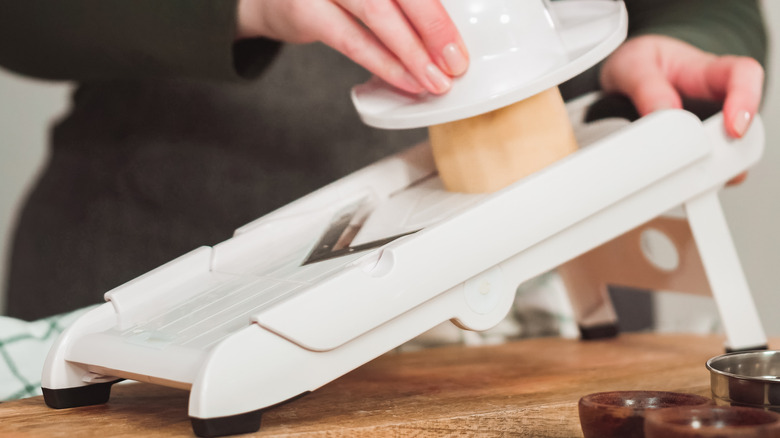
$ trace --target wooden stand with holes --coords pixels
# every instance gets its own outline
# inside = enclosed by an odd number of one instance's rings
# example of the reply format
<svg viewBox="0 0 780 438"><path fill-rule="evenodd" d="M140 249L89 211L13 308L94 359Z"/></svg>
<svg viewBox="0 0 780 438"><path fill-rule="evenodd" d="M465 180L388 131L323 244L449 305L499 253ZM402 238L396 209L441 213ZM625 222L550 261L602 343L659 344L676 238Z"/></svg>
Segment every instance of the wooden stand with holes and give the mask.
<svg viewBox="0 0 780 438"><path fill-rule="evenodd" d="M730 338L725 351L737 351L766 349L766 344L762 344L763 330L743 272L715 189L683 203L686 219L659 217L560 266L558 270L566 286L583 338L594 339L617 334L617 318L608 293L608 286L613 285L660 291L682 292L713 297L718 307L722 325ZM647 250L642 248L648 230L663 235L673 247L677 260L669 266L664 266L651 260Z"/></svg>
<svg viewBox="0 0 780 438"><path fill-rule="evenodd" d="M560 266L558 271L566 285L583 337L588 339L602 337L598 334L617 333L609 327L616 325L617 317L610 301L608 287L612 285L645 290L680 292L703 296L713 296L691 229L684 218L659 217ZM661 265L648 258L647 250L643 248L653 236L653 232L665 237L674 248L676 259L667 265Z"/></svg>

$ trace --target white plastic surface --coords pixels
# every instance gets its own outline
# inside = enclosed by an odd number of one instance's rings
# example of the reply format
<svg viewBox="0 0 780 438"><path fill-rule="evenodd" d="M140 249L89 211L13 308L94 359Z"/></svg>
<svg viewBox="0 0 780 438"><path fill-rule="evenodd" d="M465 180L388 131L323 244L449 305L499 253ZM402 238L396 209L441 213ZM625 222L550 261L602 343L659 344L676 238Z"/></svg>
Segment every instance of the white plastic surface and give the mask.
<svg viewBox="0 0 780 438"><path fill-rule="evenodd" d="M686 112L666 112L652 115L633 124L631 130L623 130L495 194L471 195L444 192L437 184L418 184L384 201L390 208L378 210L391 215L391 220L376 222L397 224L386 233L392 235L426 226L422 231L386 245L381 253L376 252L364 256L380 258L392 253L395 260L394 268L381 277L366 275L359 266L345 267L326 282L320 282L254 315L254 320L264 327L313 350L330 350L379 325L462 281L461 275L479 273L656 181L706 156L712 146L701 140L701 122ZM425 223L415 220L417 210L427 210L428 202L408 202L409 198L428 199L432 191L453 201L445 211L443 202L435 205L440 222ZM436 257L427 255L430 248L436 248Z"/></svg>
<svg viewBox="0 0 780 438"><path fill-rule="evenodd" d="M471 64L466 74L455 79L452 89L442 97L429 94L415 96L399 91L380 80L376 79L355 87L352 92L353 103L365 124L381 128L400 129L431 126L482 114L519 101L566 81L599 62L615 49L625 38L627 30L627 15L622 1L604 0L571 0L548 2L541 0L520 1L512 0L445 0L443 3L459 30L470 53Z"/></svg>
<svg viewBox="0 0 780 438"><path fill-rule="evenodd" d="M759 118L742 141L727 141L720 116L703 124L687 111L659 112L630 124L599 123L576 130L585 147L568 158L497 193L480 195L449 194L440 187L426 144L373 165L241 228L234 237L212 248L199 249L105 295L111 301L77 322L55 345L45 367L44 386L51 389L79 386L97 373L191 389L190 415L201 419L238 414L273 405L303 392L313 390L448 319L463 327L482 331L501 321L511 306L516 286L675 207L717 189L758 160L763 149L763 129ZM422 227L422 230L373 249L307 265L302 264L342 205L366 198L373 209L355 240L369 241ZM764 336L759 323L743 333L737 324L727 327L731 345L758 344ZM716 298L728 303L731 292L726 289ZM733 265L733 257L718 263ZM738 298L744 307L753 304ZM721 312L732 312L729 304Z"/></svg>
<svg viewBox="0 0 780 438"><path fill-rule="evenodd" d="M82 366L73 362L68 355L73 344L83 340L83 337L89 334L106 330L117 324L116 315L110 304L106 303L90 311L61 333L56 342L49 352L43 368L41 384L43 388L67 388L83 386L87 384L84 380L84 376L90 373Z"/></svg>
<svg viewBox="0 0 780 438"><path fill-rule="evenodd" d="M717 191L713 190L692 199L685 203L685 209L690 227L695 239L712 292L728 337L728 347L734 350L750 349L768 345L758 313L745 277L724 216L719 203Z"/></svg>

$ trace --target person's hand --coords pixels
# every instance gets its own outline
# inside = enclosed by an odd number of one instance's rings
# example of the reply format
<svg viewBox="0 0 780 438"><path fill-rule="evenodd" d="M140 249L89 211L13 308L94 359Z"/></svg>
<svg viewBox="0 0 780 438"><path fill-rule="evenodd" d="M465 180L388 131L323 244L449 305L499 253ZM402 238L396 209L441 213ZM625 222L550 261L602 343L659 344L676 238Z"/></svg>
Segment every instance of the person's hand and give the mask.
<svg viewBox="0 0 780 438"><path fill-rule="evenodd" d="M733 56L718 56L705 52L686 43L672 38L658 35L645 35L627 41L608 58L601 71L600 82L605 91L623 93L630 98L642 116L658 109L682 108L681 96L722 102L727 134L738 139L744 135L757 111L761 102L764 73L760 64L752 58Z"/></svg>
<svg viewBox="0 0 780 438"><path fill-rule="evenodd" d="M337 50L390 84L409 93L430 92L436 94L446 93L452 86L452 78L463 74L468 66L468 53L459 33L439 0L240 0L238 6L238 38L264 37L292 43L307 43L319 41Z"/></svg>
<svg viewBox="0 0 780 438"><path fill-rule="evenodd" d="M763 68L757 61L749 57L727 56L718 56L703 51L684 42L668 37L657 35L645 35L627 41L606 60L602 68L600 79L602 88L608 92L619 92L629 97L642 116L661 109L682 108L682 96L723 102L723 112L727 134L735 138L742 138L758 110L761 101L764 76ZM738 184L747 177L744 173L731 180L729 184Z"/></svg>

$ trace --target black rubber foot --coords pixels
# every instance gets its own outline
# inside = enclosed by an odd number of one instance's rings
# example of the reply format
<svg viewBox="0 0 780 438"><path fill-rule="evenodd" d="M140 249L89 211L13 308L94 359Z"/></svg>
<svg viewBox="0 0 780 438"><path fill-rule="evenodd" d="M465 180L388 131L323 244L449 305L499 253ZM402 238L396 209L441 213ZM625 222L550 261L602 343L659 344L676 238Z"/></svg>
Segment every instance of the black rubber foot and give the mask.
<svg viewBox="0 0 780 438"><path fill-rule="evenodd" d="M190 417L194 433L200 437L217 437L240 434L251 433L258 431L260 427L262 414L267 410L292 402L308 394L308 391L292 398L274 405L258 410L236 415L204 419L200 418Z"/></svg>
<svg viewBox="0 0 780 438"><path fill-rule="evenodd" d="M768 350L769 346L765 344L759 346L746 348L736 349L727 348L725 349L726 353L743 352L749 351L764 350Z"/></svg>
<svg viewBox="0 0 780 438"><path fill-rule="evenodd" d="M192 428L195 434L200 437L216 437L257 432L260 427L262 414L264 409L231 416L203 419L191 417Z"/></svg>
<svg viewBox="0 0 780 438"><path fill-rule="evenodd" d="M109 399L112 385L122 379L116 381L92 384L87 386L57 389L42 388L45 403L50 407L56 409L61 409L102 404L106 403Z"/></svg>
<svg viewBox="0 0 780 438"><path fill-rule="evenodd" d="M594 340L611 338L618 337L619 331L617 324L606 324L602 325L590 327L584 327L580 326L579 328L582 340Z"/></svg>

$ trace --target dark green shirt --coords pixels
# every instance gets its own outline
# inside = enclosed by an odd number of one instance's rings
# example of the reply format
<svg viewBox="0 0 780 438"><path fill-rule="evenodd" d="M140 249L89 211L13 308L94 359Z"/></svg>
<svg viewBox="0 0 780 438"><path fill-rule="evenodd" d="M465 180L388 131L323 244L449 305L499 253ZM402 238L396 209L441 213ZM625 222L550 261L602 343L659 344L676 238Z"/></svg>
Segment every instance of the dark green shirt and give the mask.
<svg viewBox="0 0 780 438"><path fill-rule="evenodd" d="M236 0L0 0L0 66L29 76L79 82L67 115L52 128L48 160L39 180L26 201L16 230L8 282L8 315L31 320L101 301L102 293L201 245L212 245L229 237L234 229L345 174L423 139L425 131L381 131L362 125L348 99L350 87L367 79L369 75L344 57L321 45L284 45L261 39L234 43ZM660 33L677 37L710 51L752 56L764 62L766 41L758 4L752 0L628 0L631 34ZM567 85L569 96L598 88L595 69Z"/></svg>

